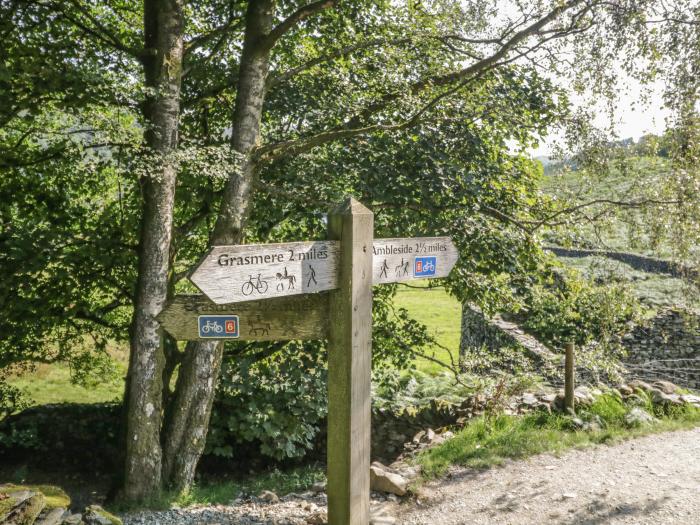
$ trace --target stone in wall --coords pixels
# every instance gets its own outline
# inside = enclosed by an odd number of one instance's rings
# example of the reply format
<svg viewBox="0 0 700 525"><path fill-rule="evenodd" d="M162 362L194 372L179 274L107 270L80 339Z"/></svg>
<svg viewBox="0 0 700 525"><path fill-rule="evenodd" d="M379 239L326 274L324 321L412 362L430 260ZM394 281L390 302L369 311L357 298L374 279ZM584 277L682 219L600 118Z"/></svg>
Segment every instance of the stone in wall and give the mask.
<svg viewBox="0 0 700 525"><path fill-rule="evenodd" d="M462 308L460 351L460 358L463 368L486 372L496 370L502 370L510 372L521 371L526 367L544 377L557 380L561 378L560 358L532 336L526 333L516 324L508 321L499 315L489 318L476 306L464 304Z"/></svg>
<svg viewBox="0 0 700 525"><path fill-rule="evenodd" d="M655 317L636 327L622 338L621 342L628 355L624 363L632 376L648 379L663 379L671 381L688 388L700 389L700 311L667 308L660 311Z"/></svg>

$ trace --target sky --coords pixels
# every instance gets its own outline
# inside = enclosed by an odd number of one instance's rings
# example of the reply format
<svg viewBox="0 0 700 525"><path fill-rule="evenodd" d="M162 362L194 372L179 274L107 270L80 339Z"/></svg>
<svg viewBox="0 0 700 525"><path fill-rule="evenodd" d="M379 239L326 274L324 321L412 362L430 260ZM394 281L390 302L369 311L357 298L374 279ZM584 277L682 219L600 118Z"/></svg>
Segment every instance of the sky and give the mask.
<svg viewBox="0 0 700 525"><path fill-rule="evenodd" d="M669 115L669 111L663 106L663 83L658 82L650 86L642 86L635 80L621 73L621 78L618 85L619 91L618 105L613 120L615 133L619 139L631 137L637 140L643 135L650 133L661 134L666 128L666 119ZM553 133L541 143L539 147L531 151L533 156L547 156L553 153L553 144L562 137L557 133ZM609 127L610 119L604 103L600 103L594 123L597 127L604 128ZM583 103L584 97L571 95L571 100L575 106ZM643 100L646 91L648 101Z"/></svg>
<svg viewBox="0 0 700 525"><path fill-rule="evenodd" d="M670 114L663 106L663 96L664 85L661 80L650 86L640 86L638 82L630 77L618 66L614 66L617 70L619 99L617 109L613 119L615 139L623 139L631 137L636 141L642 136L649 133L660 134L666 129L666 119ZM497 7L496 12L501 23L507 23L520 18L522 13L522 7L519 0L492 0ZM529 151L534 156L548 156L554 153L553 143L561 139L561 135L555 132L541 142L538 148ZM604 129L609 129L610 120L605 101L601 101L594 122L595 126ZM587 98L570 93L570 99L574 106L580 105L590 100L590 94ZM554 82L566 86L561 79L551 78ZM650 102L644 102L643 97L645 90Z"/></svg>

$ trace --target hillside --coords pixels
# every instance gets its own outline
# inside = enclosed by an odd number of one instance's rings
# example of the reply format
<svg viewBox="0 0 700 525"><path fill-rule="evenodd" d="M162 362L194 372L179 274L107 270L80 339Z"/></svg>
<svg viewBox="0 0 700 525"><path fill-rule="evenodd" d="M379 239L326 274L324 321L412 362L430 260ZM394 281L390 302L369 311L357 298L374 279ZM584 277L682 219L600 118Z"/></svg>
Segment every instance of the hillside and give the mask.
<svg viewBox="0 0 700 525"><path fill-rule="evenodd" d="M654 258L672 260L673 251L669 241L658 234L659 230L640 209L608 207L602 214L603 207L597 207L588 216L594 216L595 220L579 222L565 227L548 229L544 233L546 244L576 249L596 249L637 254ZM670 166L667 158L646 156L628 158L618 163L611 163L611 169L602 175L591 175L560 164L547 164L541 190L558 199L572 199L580 203L604 199L615 201L638 201L669 172ZM563 262L582 271L586 275L600 282L628 282L638 297L650 306L673 305L699 306L697 295L684 280L664 272L651 271L602 256L559 257ZM685 264L694 264L699 247L695 247Z"/></svg>

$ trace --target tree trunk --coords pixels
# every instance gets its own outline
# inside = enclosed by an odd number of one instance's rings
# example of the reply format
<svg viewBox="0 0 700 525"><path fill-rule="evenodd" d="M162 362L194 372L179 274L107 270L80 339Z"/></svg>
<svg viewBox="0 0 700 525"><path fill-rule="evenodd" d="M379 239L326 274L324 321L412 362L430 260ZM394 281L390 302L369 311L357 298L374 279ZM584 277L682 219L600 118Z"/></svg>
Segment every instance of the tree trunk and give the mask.
<svg viewBox="0 0 700 525"><path fill-rule="evenodd" d="M220 369L224 345L216 341L205 341L200 343L188 342L178 375L175 393L164 431L163 458L162 476L169 489L184 490L190 486L194 478L195 468L204 449L216 384Z"/></svg>
<svg viewBox="0 0 700 525"><path fill-rule="evenodd" d="M252 190L256 171L256 164L252 153L259 140L262 111L265 95L265 86L269 69L269 47L263 44L263 39L271 31L274 5L272 0L251 0L246 16L246 28L239 72L238 90L232 122L232 148L243 155L240 172L231 175L225 187L221 207L211 240L211 244L239 244L242 240L244 227L249 213ZM168 485L182 490L190 486L194 478L194 470L204 448L215 390L220 368L224 343L205 341L188 344L185 357L180 367L175 396L168 415L168 429L164 442L163 479Z"/></svg>
<svg viewBox="0 0 700 525"><path fill-rule="evenodd" d="M170 163L168 157L177 146L184 28L182 8L182 0L147 0L144 7L145 51L143 60L146 87L151 88L144 105L144 116L149 126L145 134L146 143L159 157L149 176L142 177L141 183L143 202L139 254L139 270L131 332L131 348L128 387L125 398L127 404L125 473L123 496L127 501L139 501L153 496L161 490L161 460L162 456L160 436L162 421L163 369L165 361L162 333L155 317L164 306L168 293L173 213L176 177L176 166Z"/></svg>

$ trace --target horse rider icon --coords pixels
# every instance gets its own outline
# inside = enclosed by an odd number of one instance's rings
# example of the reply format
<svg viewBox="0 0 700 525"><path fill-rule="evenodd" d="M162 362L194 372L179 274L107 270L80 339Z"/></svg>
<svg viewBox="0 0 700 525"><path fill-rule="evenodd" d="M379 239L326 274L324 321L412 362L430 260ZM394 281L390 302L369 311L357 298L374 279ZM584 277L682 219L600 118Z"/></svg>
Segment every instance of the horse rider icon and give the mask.
<svg viewBox="0 0 700 525"><path fill-rule="evenodd" d="M317 285L316 274L315 269L309 263L310 275L307 284L307 288L310 287L312 281L314 282L313 283Z"/></svg>

